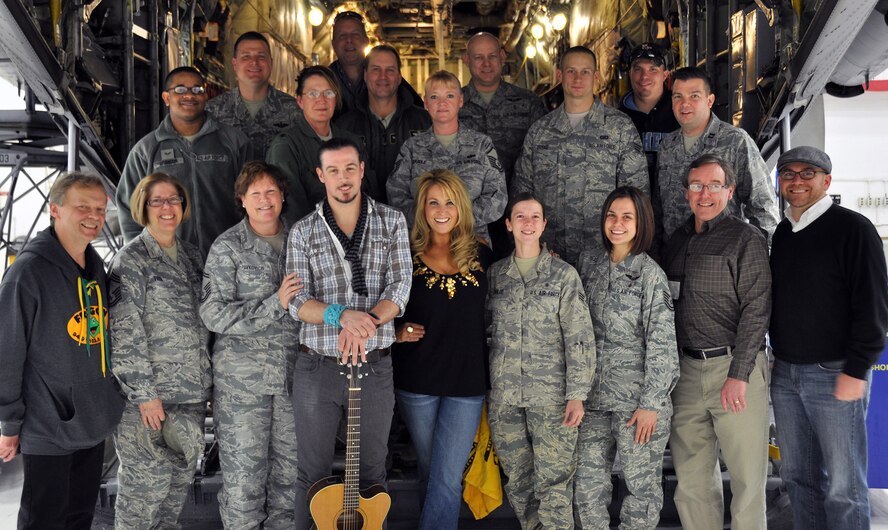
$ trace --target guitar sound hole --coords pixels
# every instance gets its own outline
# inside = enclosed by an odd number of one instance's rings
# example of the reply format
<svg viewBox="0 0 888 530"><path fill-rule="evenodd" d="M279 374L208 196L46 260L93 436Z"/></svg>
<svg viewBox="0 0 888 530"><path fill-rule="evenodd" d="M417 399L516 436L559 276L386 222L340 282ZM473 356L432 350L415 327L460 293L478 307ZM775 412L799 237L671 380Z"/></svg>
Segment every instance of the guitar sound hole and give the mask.
<svg viewBox="0 0 888 530"><path fill-rule="evenodd" d="M351 513L345 512L341 513L337 520L337 530L359 530L363 528L363 515L358 511L356 510Z"/></svg>

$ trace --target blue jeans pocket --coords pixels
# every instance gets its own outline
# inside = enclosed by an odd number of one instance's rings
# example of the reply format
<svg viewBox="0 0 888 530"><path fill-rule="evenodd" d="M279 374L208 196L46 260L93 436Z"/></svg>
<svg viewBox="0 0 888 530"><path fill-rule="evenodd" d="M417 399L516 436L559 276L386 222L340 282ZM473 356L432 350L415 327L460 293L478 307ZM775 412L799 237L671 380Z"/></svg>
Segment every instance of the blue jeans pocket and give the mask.
<svg viewBox="0 0 888 530"><path fill-rule="evenodd" d="M818 366L822 371L832 373L837 373L841 372L845 364L845 360L840 360L838 361L834 361L824 362L818 363Z"/></svg>

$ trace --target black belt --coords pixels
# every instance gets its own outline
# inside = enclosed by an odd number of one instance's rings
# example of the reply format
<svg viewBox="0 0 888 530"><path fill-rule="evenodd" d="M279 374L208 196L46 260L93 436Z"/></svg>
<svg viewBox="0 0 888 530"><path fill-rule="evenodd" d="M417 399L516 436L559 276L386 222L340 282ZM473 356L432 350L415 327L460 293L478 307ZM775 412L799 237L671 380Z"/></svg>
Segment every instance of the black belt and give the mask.
<svg viewBox="0 0 888 530"><path fill-rule="evenodd" d="M375 363L391 354L391 348L389 347L376 349L366 352L366 357L367 363ZM310 348L304 345L300 344L298 348L300 352L319 357L324 360L328 360L336 362L340 362L341 356L329 356L321 354Z"/></svg>
<svg viewBox="0 0 888 530"><path fill-rule="evenodd" d="M727 355L732 351L733 347L729 346L724 347L712 348L707 349L681 348L682 353L692 358L700 360L708 360L706 359L721 357Z"/></svg>

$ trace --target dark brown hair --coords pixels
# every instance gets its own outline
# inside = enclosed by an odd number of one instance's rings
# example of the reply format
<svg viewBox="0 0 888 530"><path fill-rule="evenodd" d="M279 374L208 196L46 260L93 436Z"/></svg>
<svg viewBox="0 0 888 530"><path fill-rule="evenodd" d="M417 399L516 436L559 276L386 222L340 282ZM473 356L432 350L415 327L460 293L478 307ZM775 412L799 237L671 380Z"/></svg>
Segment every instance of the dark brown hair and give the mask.
<svg viewBox="0 0 888 530"><path fill-rule="evenodd" d="M736 175L731 165L722 158L714 154L709 153L699 157L692 162L685 173L683 181L683 185L686 189L689 183L688 180L691 170L698 168L705 165L712 164L718 165L723 171L725 176L725 186L733 188L736 184Z"/></svg>
<svg viewBox="0 0 888 530"><path fill-rule="evenodd" d="M653 242L655 227L653 209L649 197L638 188L630 186L621 186L612 191L603 203L600 220L600 229L604 248L609 252L613 250L613 245L606 235L605 222L609 209L616 200L622 198L627 198L631 200L636 210L636 234L630 249L630 254L635 255L649 250Z"/></svg>
<svg viewBox="0 0 888 530"><path fill-rule="evenodd" d="M246 162L237 177L234 186L234 192L236 205L243 210L243 204L242 200L250 186L264 177L270 178L278 188L281 193L282 198L286 198L288 191L288 186L286 178L280 169L276 166L262 161L256 160L257 161ZM286 201L282 206L286 209Z"/></svg>

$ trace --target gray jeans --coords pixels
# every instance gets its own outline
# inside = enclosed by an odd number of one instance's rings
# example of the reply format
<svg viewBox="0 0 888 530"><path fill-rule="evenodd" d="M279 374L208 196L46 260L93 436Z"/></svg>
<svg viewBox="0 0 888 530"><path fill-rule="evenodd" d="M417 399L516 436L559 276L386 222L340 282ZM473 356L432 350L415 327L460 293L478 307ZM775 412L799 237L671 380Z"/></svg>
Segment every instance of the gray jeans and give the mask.
<svg viewBox="0 0 888 530"><path fill-rule="evenodd" d="M314 354L299 352L295 363L292 396L297 439L296 530L309 530L311 522L306 495L309 488L317 481L332 474L336 434L342 417L346 416L348 404L348 380L343 374L347 369L338 365L335 358L323 358ZM387 446L394 406L393 375L391 356L387 356L374 363L364 365L361 370L365 374L361 382L360 483L361 489L374 484L385 484Z"/></svg>

